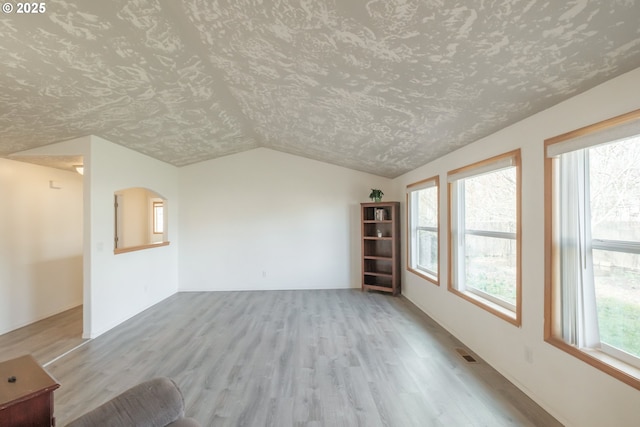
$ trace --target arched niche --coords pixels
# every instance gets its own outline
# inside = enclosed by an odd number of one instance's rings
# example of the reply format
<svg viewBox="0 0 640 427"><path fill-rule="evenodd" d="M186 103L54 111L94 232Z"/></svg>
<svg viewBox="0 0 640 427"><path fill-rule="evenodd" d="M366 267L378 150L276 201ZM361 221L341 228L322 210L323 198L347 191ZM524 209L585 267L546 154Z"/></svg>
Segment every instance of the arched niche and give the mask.
<svg viewBox="0 0 640 427"><path fill-rule="evenodd" d="M114 253L116 254L168 245L168 200L151 189L138 187L114 191Z"/></svg>

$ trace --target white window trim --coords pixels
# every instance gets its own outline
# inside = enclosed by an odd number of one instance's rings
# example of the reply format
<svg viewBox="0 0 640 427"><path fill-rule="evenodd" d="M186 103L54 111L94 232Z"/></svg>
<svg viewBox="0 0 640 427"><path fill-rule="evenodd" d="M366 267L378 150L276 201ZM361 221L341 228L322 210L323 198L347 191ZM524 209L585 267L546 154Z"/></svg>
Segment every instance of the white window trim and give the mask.
<svg viewBox="0 0 640 427"><path fill-rule="evenodd" d="M599 239L592 239L592 248L600 250L612 251L625 253L640 254L640 242L628 241L613 240Z"/></svg>
<svg viewBox="0 0 640 427"><path fill-rule="evenodd" d="M610 251L625 253L640 254L640 242L633 242L612 240L596 239L592 239L591 245L593 249L597 250ZM599 350L636 368L640 369L640 358L614 346L612 346L604 342L600 341L599 345ZM596 352L598 348L595 348Z"/></svg>
<svg viewBox="0 0 640 427"><path fill-rule="evenodd" d="M435 232L437 241L437 262L438 270L440 270L440 262L441 258L440 253L440 195L439 176L437 175L406 186L407 208L407 264L406 269L436 285L439 285L439 271L434 271L418 264L417 259L418 252L417 235L419 230ZM413 197L418 191L436 187L436 202L437 222L436 226L417 226L415 219L417 215L418 206L413 201Z"/></svg>
<svg viewBox="0 0 640 427"><path fill-rule="evenodd" d="M513 156L501 157L503 156L498 156L478 163L477 166L471 165L468 167L461 168L457 170L449 172L447 176L447 182L451 183L472 177L476 177L488 173L492 173L504 169L516 166L517 159Z"/></svg>
<svg viewBox="0 0 640 427"><path fill-rule="evenodd" d="M546 146L546 155L549 157L555 157L565 153L604 144L617 142L640 134L640 120L636 121L630 121L614 127L604 127L593 132L590 132L584 128L585 131L574 137L569 137L566 139Z"/></svg>
<svg viewBox="0 0 640 427"><path fill-rule="evenodd" d="M605 343L600 343L600 351L617 359L625 363L638 369L640 369L640 361L637 357L622 350L613 346L611 346Z"/></svg>
<svg viewBox="0 0 640 427"><path fill-rule="evenodd" d="M517 326L521 325L521 206L521 170L520 151L519 149L451 171L447 175L449 194L449 277L448 290L453 293L473 303L499 317ZM516 167L516 203L517 229L516 233L485 230L464 230L464 179L498 171L511 167ZM464 277L465 263L457 261L464 258L464 240L466 235L511 239L515 240L517 257L516 274L516 301L515 305L475 288L466 286L460 279Z"/></svg>
<svg viewBox="0 0 640 427"><path fill-rule="evenodd" d="M156 235L160 235L164 234L164 220L158 223L157 213L158 205L162 212L164 217L164 204L162 200L152 200L152 219L151 223L152 227L152 234Z"/></svg>
<svg viewBox="0 0 640 427"><path fill-rule="evenodd" d="M417 235L417 231L423 231L434 232L438 237L438 227L419 226L415 228L416 233L412 233L412 237L414 237L414 242L412 242L412 246L416 253L412 253L412 257L417 258L418 253L419 251L415 236ZM423 272L431 277L437 281L438 276L438 272L430 269L420 264L413 258L411 262L412 267Z"/></svg>
<svg viewBox="0 0 640 427"><path fill-rule="evenodd" d="M494 296L476 288L472 287L466 287L466 291L476 295L481 298L487 300L487 301L503 308L515 313L516 307L515 305Z"/></svg>
<svg viewBox="0 0 640 427"><path fill-rule="evenodd" d="M484 169L477 175L469 173L458 179L449 181L453 185L452 192L452 197L455 202L455 216L456 226L453 231L455 238L454 240L456 245L454 252L457 266L455 280L456 289L461 292L468 292L473 294L480 298L499 306L511 312L516 312L516 305L494 296L475 287L467 285L465 281L464 263L457 261L465 258L465 239L467 235L512 240L517 242L517 233L486 230L481 230L465 229L464 225L466 221L465 215L466 209L464 195L465 184L464 179L475 177L482 174L494 172L504 169L505 167L501 165L497 165L496 169L492 170Z"/></svg>
<svg viewBox="0 0 640 427"><path fill-rule="evenodd" d="M636 357L609 345L600 343L599 347L582 348L569 344L563 339L560 324L561 315L558 297L560 293L559 275L556 264L558 259L558 254L553 243L554 225L558 220L554 205L558 202L555 197L557 155L609 142L615 142L638 133L640 129L640 109L631 112L545 140L545 253L545 310L544 335L545 341L632 387L640 390L640 370ZM631 242L597 239L591 239L592 248L631 253L639 253L638 242Z"/></svg>

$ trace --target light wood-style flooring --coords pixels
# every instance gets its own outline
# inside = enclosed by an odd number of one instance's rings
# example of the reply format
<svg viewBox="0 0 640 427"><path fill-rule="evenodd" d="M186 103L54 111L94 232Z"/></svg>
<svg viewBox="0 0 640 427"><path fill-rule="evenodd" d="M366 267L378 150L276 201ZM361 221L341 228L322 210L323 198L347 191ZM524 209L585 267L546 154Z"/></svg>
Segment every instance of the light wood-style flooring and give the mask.
<svg viewBox="0 0 640 427"><path fill-rule="evenodd" d="M80 337L81 311L76 309L0 337L0 361L29 351L43 364L79 344L78 348L49 364L46 368L62 385L55 393L55 415L60 426L138 383L157 376L168 376L178 383L184 394L187 415L196 418L205 426L400 426L556 426L558 422L486 363L467 363L454 350L464 346L404 298L352 290L293 291L178 293L96 339L83 343ZM57 337L64 342L56 349Z"/></svg>
<svg viewBox="0 0 640 427"><path fill-rule="evenodd" d="M86 340L82 340L82 307L80 306L0 336L0 361L14 358L26 354L30 354L42 365L47 363L82 344Z"/></svg>

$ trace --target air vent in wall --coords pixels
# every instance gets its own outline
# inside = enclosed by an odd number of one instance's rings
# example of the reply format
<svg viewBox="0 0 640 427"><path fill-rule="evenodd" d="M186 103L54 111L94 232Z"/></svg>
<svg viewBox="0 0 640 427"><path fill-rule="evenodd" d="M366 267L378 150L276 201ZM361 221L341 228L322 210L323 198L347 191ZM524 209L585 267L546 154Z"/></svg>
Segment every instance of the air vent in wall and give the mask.
<svg viewBox="0 0 640 427"><path fill-rule="evenodd" d="M478 363L478 362L466 349L460 348L455 348L456 351L466 362L471 363Z"/></svg>

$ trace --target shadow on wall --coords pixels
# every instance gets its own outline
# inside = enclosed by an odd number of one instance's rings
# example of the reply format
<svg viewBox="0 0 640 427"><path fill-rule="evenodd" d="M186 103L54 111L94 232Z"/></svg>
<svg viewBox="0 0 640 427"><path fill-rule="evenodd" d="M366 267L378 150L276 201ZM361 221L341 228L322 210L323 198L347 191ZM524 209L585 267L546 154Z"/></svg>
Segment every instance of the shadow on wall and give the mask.
<svg viewBox="0 0 640 427"><path fill-rule="evenodd" d="M12 286L8 288L10 296L7 304L3 304L6 311L7 320L14 324L14 329L34 322L77 306L81 305L83 300L83 257L80 255L71 257L54 259L30 264L24 264L22 268L14 270L12 276L16 278L16 283L28 283L32 286Z"/></svg>

